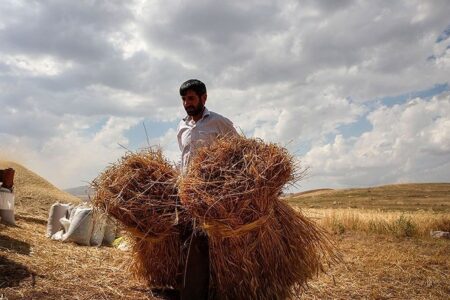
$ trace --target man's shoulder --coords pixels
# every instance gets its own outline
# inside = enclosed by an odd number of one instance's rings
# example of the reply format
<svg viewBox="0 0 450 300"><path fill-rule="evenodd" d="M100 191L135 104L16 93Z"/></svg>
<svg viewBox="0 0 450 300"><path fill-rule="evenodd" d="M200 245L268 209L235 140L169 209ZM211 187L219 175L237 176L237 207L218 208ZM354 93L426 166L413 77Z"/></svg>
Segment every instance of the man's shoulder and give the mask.
<svg viewBox="0 0 450 300"><path fill-rule="evenodd" d="M212 120L219 120L224 121L231 122L228 118L218 113L211 111L209 111L209 118Z"/></svg>

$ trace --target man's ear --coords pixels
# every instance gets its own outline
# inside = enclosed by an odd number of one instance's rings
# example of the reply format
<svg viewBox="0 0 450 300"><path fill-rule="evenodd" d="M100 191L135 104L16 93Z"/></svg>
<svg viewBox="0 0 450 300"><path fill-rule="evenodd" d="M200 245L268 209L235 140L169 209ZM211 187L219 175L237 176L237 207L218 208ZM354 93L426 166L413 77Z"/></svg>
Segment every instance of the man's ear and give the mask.
<svg viewBox="0 0 450 300"><path fill-rule="evenodd" d="M206 102L207 98L207 94L206 93L201 96L201 100L203 104L203 106Z"/></svg>

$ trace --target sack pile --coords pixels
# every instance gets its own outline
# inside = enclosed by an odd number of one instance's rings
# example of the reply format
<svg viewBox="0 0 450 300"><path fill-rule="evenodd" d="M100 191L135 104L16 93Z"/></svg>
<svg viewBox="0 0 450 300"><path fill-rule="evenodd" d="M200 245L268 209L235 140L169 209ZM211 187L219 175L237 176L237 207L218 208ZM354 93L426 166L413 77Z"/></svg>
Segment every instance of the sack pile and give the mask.
<svg viewBox="0 0 450 300"><path fill-rule="evenodd" d="M94 214L93 209L89 207L79 206L77 207L67 204L56 203L51 206L47 223L47 237L65 242L74 242L80 245L90 246L111 245L116 237L117 230L114 222L104 214Z"/></svg>

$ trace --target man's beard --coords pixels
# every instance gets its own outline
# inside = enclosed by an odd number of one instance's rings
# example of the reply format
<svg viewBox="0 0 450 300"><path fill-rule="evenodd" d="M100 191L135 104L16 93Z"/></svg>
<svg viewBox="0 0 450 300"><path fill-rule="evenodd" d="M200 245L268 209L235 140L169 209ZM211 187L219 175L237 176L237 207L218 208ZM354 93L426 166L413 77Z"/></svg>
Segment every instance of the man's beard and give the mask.
<svg viewBox="0 0 450 300"><path fill-rule="evenodd" d="M194 116L198 115L202 113L204 108L204 104L202 102L198 102L200 103L196 106L193 106L185 107L185 109L188 115L190 116Z"/></svg>

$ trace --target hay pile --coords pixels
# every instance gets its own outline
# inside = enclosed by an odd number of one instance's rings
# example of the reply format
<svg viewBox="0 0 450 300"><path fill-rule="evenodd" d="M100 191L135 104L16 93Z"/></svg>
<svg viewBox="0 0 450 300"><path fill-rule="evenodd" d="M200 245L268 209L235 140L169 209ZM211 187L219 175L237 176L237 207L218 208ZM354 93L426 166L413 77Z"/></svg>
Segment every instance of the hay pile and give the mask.
<svg viewBox="0 0 450 300"><path fill-rule="evenodd" d="M188 173L181 181L179 188L180 200L189 213L196 219L201 229L207 232L209 239L212 280L218 295L225 299L283 299L301 292L307 281L321 270L323 257L333 260L333 247L325 233L310 221L278 198L284 185L295 178L293 160L286 150L274 144L266 144L259 140L236 137L219 139L209 147L200 149L190 165Z"/></svg>
<svg viewBox="0 0 450 300"><path fill-rule="evenodd" d="M180 262L180 242L178 229L174 226L180 213L182 221L183 215L178 208L178 201L176 182L179 172L164 158L161 149L147 149L136 153L128 153L117 162L108 168L94 180L92 185L96 192L93 201L94 207L109 214L122 224L127 231L131 233L134 238L133 251L133 262L131 270L137 278L147 281L149 285L158 287L175 286L175 282L178 266Z"/></svg>
<svg viewBox="0 0 450 300"><path fill-rule="evenodd" d="M146 280L150 286L176 286L177 269L184 264L185 259L180 249L181 243L180 231L192 224L197 224L195 230L202 230L208 234L212 285L219 299L282 299L298 294L309 279L321 270L324 256L333 261L333 247L324 232L313 223L277 198L287 183L299 178L295 173L294 158L284 149L274 144L267 144L262 141L238 136L217 139L211 146L199 149L191 163L187 174L176 181L179 175L172 165L165 160L160 150L149 149L138 153L130 153L110 167L95 180L93 186L97 191L93 205L118 219L137 240L133 248L135 261L133 269L137 276ZM174 227L177 212L182 209L180 224Z"/></svg>

